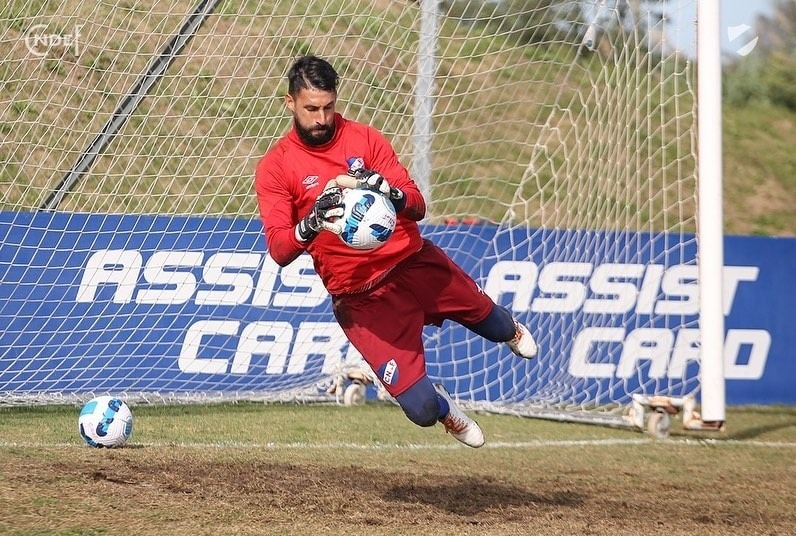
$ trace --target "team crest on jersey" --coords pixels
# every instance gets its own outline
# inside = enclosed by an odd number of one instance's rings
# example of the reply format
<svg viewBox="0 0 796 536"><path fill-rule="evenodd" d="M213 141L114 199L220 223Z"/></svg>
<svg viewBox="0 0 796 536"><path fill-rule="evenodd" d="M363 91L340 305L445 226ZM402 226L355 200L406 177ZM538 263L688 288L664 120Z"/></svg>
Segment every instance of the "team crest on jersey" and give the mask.
<svg viewBox="0 0 796 536"><path fill-rule="evenodd" d="M392 359L380 367L378 373L381 378L383 383L387 385L392 385L398 381L398 366L395 360Z"/></svg>
<svg viewBox="0 0 796 536"><path fill-rule="evenodd" d="M302 185L303 183L305 185L305 189L309 189L313 187L318 185L319 180L319 176L315 175L308 175L310 176L306 176L302 181Z"/></svg>
<svg viewBox="0 0 796 536"><path fill-rule="evenodd" d="M358 171L365 168L364 158L360 157L348 157L346 160L348 168L348 173L352 175Z"/></svg>

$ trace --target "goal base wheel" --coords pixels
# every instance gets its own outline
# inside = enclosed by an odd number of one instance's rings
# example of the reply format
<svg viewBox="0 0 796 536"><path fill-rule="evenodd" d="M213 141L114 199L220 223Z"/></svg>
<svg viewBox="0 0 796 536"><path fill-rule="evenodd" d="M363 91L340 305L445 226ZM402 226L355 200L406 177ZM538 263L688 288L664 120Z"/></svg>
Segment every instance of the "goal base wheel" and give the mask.
<svg viewBox="0 0 796 536"><path fill-rule="evenodd" d="M647 419L647 432L657 438L662 439L669 437L670 423L671 421L669 413L661 409L657 409L651 413Z"/></svg>
<svg viewBox="0 0 796 536"><path fill-rule="evenodd" d="M366 387L362 382L354 381L345 388L343 400L345 406L353 406L362 405L365 403L366 395Z"/></svg>

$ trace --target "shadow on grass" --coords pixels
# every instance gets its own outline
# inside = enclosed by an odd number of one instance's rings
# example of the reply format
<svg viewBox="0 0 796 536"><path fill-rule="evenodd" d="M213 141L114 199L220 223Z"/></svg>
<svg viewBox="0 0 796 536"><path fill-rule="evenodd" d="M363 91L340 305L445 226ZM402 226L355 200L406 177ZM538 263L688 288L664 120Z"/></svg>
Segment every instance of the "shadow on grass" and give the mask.
<svg viewBox="0 0 796 536"><path fill-rule="evenodd" d="M765 434L779 431L787 428L796 427L796 419L788 419L787 421L752 427L747 427L737 431L732 431L730 426L730 430L727 434L727 439L738 440L746 440L753 439Z"/></svg>
<svg viewBox="0 0 796 536"><path fill-rule="evenodd" d="M678 428L672 430L672 436L696 439L733 440L738 441L759 439L763 435L768 440L776 442L796 442L796 406L750 406L748 407L734 407L728 408L727 422L726 430L722 432L714 431L689 431Z"/></svg>
<svg viewBox="0 0 796 536"><path fill-rule="evenodd" d="M568 507L577 507L583 504L583 495L569 491L556 492L550 495L541 495L530 492L520 487L500 483L486 482L473 478L452 478L446 483L422 484L402 484L393 486L383 493L383 499L411 504L422 503L461 516L472 516L488 510L504 510L511 507L545 506Z"/></svg>

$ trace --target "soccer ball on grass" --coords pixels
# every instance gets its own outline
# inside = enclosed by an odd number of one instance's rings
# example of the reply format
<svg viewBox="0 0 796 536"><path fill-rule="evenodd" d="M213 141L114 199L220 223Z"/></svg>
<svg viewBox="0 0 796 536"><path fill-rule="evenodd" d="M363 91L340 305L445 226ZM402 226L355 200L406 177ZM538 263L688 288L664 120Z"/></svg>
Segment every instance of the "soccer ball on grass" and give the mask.
<svg viewBox="0 0 796 536"><path fill-rule="evenodd" d="M78 420L78 424L80 435L88 445L99 448L104 447L108 448L119 447L125 444L132 434L133 418L132 413L128 405L119 398L105 395L94 398L85 404L81 410Z"/></svg>
<svg viewBox="0 0 796 536"><path fill-rule="evenodd" d="M396 214L392 202L382 195L367 189L347 189L343 195L344 213L339 222L342 226L341 240L350 247L359 250L372 250L380 247L387 241L394 231L396 223Z"/></svg>

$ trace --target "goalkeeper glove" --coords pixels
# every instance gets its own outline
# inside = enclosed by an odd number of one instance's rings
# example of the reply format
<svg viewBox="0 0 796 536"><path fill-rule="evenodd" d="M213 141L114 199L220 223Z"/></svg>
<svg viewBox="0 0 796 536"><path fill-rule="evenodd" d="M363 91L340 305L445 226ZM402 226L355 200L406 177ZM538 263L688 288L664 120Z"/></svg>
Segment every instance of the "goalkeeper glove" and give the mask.
<svg viewBox="0 0 796 536"><path fill-rule="evenodd" d="M388 181L376 171L360 168L361 169L352 170L351 173L361 187L377 192L387 197L392 203L397 213L404 208L406 203L406 199L403 191L390 185Z"/></svg>
<svg viewBox="0 0 796 536"><path fill-rule="evenodd" d="M319 234L321 230L327 230L338 235L342 232L342 226L334 222L344 215L344 209L342 201L343 196L341 187L327 185L327 188L318 197L309 213L301 219L295 228L295 234L297 239L302 242L307 242L313 239Z"/></svg>

